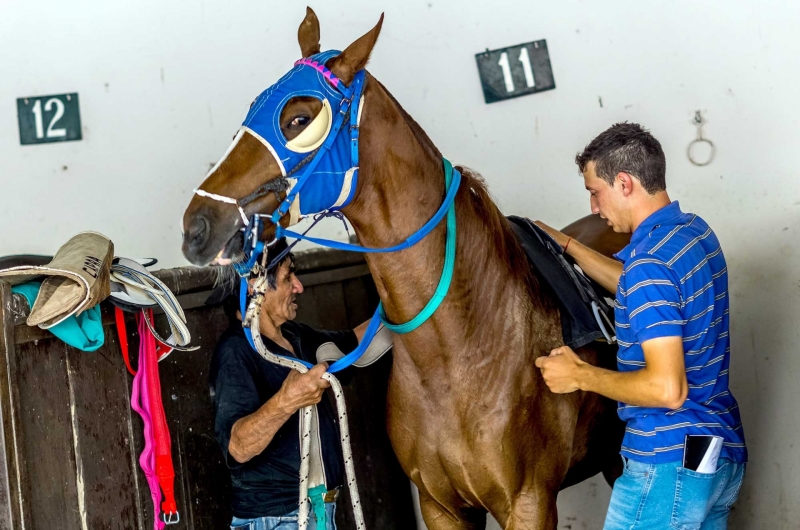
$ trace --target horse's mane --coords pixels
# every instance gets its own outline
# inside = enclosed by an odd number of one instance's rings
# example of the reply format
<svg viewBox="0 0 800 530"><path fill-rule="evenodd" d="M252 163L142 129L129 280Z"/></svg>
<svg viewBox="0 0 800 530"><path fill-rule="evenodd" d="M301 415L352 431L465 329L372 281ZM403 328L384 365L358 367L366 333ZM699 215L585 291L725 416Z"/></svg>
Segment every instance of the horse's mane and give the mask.
<svg viewBox="0 0 800 530"><path fill-rule="evenodd" d="M370 76L370 81L374 81L384 92L400 113L402 117L409 127L420 145L434 158L443 158L441 153L427 134L412 117L386 88L382 83L372 76Z"/></svg>
<svg viewBox="0 0 800 530"><path fill-rule="evenodd" d="M457 166L462 175L461 188L456 199L459 209L459 225L465 229L459 232L459 236L470 238L462 241L467 253L473 256L479 269L488 272L491 258L490 244L494 246L502 261L508 265L509 274L518 278L529 288L532 298L540 298L545 305L547 297L538 296L541 286L538 278L532 270L525 254L509 222L496 205L481 174L470 168L463 166ZM390 99L412 132L419 144L434 158L442 158L442 154L424 130L385 87L375 78L371 77Z"/></svg>
<svg viewBox="0 0 800 530"><path fill-rule="evenodd" d="M461 173L461 188L456 196L459 224L459 249L469 255L474 272L475 289L497 288L497 281L517 281L527 290L531 303L547 311L556 310L555 300L546 283L541 281L538 272L532 268L508 220L496 205L481 173L464 166L456 166ZM411 116L380 81L371 76L369 81L374 81L392 102L419 144L432 158L441 159L442 154L425 131ZM505 277L488 281L487 276L498 272ZM497 271L495 257L499 258L501 270ZM476 299L493 299L488 293Z"/></svg>
<svg viewBox="0 0 800 530"><path fill-rule="evenodd" d="M462 186L466 195L469 200L459 201L459 213L466 230L462 231L468 238L470 234L483 234L483 238L476 238L475 244L481 247L468 248L468 252L486 254L487 249L483 246L490 242L496 249L503 261L508 264L510 274L523 279L532 289L532 294L540 289L538 278L533 272L529 262L509 222L495 203L481 174L466 166L457 166L462 175Z"/></svg>

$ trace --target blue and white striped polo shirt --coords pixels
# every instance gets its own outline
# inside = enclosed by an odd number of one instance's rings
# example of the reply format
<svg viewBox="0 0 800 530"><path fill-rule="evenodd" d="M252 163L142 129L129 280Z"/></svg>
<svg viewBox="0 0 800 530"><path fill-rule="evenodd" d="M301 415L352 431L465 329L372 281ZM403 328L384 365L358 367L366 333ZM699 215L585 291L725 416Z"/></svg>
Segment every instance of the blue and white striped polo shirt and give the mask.
<svg viewBox="0 0 800 530"><path fill-rule="evenodd" d="M651 214L633 233L630 244L614 256L625 264L617 292L615 311L618 345L618 367L621 372L637 370L646 366L641 343L657 337L682 336L683 340L688 387L688 398L680 409L638 407L619 402L618 414L627 423L621 454L634 460L649 463L661 463L681 461L685 434L707 434L724 437L722 456L741 463L748 459L738 405L729 388L730 341L729 336L729 304L727 266L718 239L707 223L695 214L683 213L677 201Z"/></svg>

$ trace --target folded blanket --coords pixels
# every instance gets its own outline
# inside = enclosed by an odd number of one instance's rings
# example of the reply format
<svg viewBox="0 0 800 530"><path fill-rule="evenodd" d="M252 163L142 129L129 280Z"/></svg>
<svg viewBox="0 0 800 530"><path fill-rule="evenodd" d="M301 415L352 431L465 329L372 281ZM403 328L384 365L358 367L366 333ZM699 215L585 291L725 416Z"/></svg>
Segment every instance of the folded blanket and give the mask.
<svg viewBox="0 0 800 530"><path fill-rule="evenodd" d="M47 329L68 345L84 351L94 351L100 348L104 342L104 332L101 317L100 306L97 305L84 311L79 315L74 315ZM30 307L34 306L42 284L39 280L26 283L17 285L12 287L12 292L22 294L26 299Z"/></svg>

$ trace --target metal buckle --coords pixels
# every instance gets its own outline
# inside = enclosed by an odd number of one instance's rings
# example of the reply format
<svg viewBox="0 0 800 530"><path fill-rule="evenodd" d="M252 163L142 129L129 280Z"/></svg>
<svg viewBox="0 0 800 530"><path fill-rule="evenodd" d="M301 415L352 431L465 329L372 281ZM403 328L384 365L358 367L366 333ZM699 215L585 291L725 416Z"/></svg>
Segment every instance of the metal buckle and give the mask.
<svg viewBox="0 0 800 530"><path fill-rule="evenodd" d="M163 522L167 525L172 525L180 523L180 517L179 512L170 512L168 519L168 514L164 513L161 514L161 518ZM174 515L174 520L172 519Z"/></svg>
<svg viewBox="0 0 800 530"><path fill-rule="evenodd" d="M333 490L327 490L323 497L323 502L327 503L331 503L336 501L338 497L339 492L338 488Z"/></svg>

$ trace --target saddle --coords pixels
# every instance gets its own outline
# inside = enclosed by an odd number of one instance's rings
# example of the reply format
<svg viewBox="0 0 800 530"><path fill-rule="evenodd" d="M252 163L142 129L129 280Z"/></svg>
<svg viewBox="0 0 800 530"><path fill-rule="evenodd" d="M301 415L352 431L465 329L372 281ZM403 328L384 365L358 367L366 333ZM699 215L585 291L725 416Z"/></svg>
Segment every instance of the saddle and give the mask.
<svg viewBox="0 0 800 530"><path fill-rule="evenodd" d="M529 261L531 268L542 282L553 294L559 308L564 343L574 349L579 348L596 340L602 340L612 343L616 341L614 334L613 308L605 299L605 290L583 274L574 262L548 234L528 219L516 216L508 216L512 228Z"/></svg>

